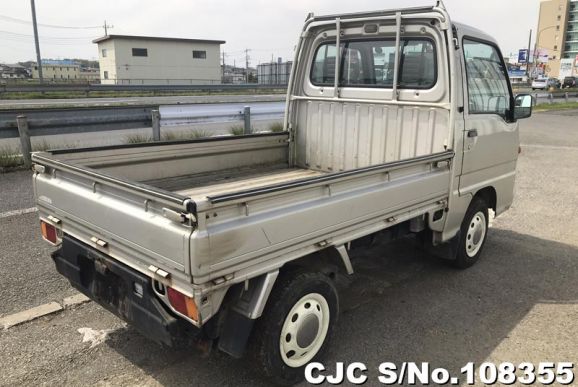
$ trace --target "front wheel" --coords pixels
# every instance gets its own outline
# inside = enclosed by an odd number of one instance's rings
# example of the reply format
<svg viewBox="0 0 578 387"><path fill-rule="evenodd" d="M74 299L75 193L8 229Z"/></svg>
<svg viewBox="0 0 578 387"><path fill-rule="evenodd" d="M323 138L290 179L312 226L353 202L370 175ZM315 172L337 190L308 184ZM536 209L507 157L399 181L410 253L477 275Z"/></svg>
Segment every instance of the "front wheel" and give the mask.
<svg viewBox="0 0 578 387"><path fill-rule="evenodd" d="M337 292L331 280L325 274L310 272L302 272L285 275L279 279L268 301L264 314L259 320L254 330L253 352L257 360L261 365L263 373L276 384L293 385L304 379L304 368L310 362L320 358L325 350L337 318L339 309Z"/></svg>
<svg viewBox="0 0 578 387"><path fill-rule="evenodd" d="M476 197L469 206L461 226L457 253L456 258L453 262L454 266L463 269L468 268L475 264L479 259L487 236L489 220L488 207L486 201L479 197Z"/></svg>

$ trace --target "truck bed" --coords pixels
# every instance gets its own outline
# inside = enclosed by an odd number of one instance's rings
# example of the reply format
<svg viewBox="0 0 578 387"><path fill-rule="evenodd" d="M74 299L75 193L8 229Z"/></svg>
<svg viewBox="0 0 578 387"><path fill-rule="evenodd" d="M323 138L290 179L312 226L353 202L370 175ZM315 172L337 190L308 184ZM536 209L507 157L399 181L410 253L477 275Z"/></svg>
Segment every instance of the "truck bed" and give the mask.
<svg viewBox="0 0 578 387"><path fill-rule="evenodd" d="M33 160L38 164L34 180L40 217L45 220L56 219L62 235L68 235L149 276L152 269L160 268L169 277L153 277L189 295L193 293L192 285L210 289L215 279L228 278L233 272L235 281L251 278L282 262L315 252L328 244L338 246L357 238L424 214L429 216L445 207L449 189L451 151L442 152L348 170L326 171L319 168L301 168L290 160L288 133L205 139L181 142L132 145L34 153Z"/></svg>

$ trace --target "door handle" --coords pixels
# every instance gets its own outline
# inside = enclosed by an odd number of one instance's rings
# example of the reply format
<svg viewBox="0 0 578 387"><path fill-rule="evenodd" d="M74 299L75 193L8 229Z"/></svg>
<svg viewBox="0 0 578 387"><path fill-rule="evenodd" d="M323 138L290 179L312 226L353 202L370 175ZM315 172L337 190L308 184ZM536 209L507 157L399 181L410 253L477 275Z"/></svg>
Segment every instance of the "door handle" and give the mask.
<svg viewBox="0 0 578 387"><path fill-rule="evenodd" d="M472 129L468 131L467 136L469 138L473 138L478 136L478 132L477 129Z"/></svg>

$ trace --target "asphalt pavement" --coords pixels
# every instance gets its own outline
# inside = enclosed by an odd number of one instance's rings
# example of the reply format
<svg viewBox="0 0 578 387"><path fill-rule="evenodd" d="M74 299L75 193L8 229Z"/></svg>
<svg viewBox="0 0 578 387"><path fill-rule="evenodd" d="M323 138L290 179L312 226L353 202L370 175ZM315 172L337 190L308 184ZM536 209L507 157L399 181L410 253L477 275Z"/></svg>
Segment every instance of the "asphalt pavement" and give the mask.
<svg viewBox="0 0 578 387"><path fill-rule="evenodd" d="M434 367L445 367L456 375L467 362L557 362L578 360L578 171L578 111L538 113L521 124L522 153L519 158L515 201L511 209L493 222L481 261L470 270L458 271L418 250L410 238L357 251L353 257L356 275L340 279L342 313L325 363L331 371L335 362L363 362L369 366L370 385L377 385L377 367L381 362L428 361ZM88 303L0 332L0 385L125 385L266 386L250 360L234 360L216 350L206 357L195 349L176 351L162 348L144 338L120 320L93 303ZM37 216L32 213L0 218L0 260L2 267L0 317L43 303L60 299L74 293L54 270L49 254L52 248L40 240ZM29 172L22 171L0 175L0 213L33 206Z"/></svg>

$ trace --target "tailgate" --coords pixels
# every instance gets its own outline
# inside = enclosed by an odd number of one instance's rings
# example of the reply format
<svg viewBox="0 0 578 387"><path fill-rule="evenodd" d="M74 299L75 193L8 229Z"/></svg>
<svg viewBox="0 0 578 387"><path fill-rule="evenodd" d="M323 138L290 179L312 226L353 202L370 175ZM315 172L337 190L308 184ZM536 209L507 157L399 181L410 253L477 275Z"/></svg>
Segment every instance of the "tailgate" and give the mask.
<svg viewBox="0 0 578 387"><path fill-rule="evenodd" d="M70 166L70 170L51 167L44 173L36 173L34 180L36 200L41 218L55 217L61 222L57 225L64 234L70 235L127 265L151 276L156 277L149 267L152 265L170 274L158 279L170 286L174 278L190 283L189 239L193 230L190 226L165 217L163 212L168 210L175 214L180 214L187 203L172 203L167 199L152 194L147 198L142 185L135 184L135 190L131 191L129 183L123 182L124 186L114 184L98 178L93 170L87 170L86 176L75 166Z"/></svg>

